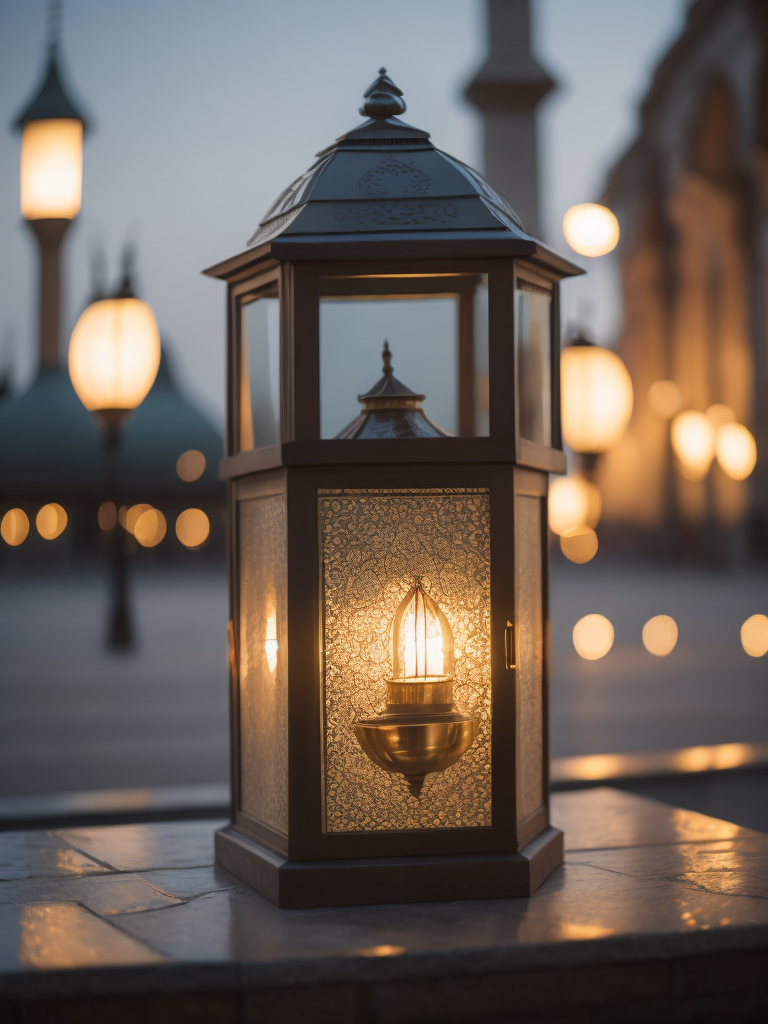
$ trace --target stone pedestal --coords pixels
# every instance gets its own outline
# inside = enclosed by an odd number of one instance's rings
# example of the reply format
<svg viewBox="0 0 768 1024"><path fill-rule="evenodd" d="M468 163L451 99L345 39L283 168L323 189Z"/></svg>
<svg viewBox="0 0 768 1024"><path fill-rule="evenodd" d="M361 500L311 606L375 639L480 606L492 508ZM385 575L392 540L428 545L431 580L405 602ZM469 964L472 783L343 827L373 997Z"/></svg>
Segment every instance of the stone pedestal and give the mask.
<svg viewBox="0 0 768 1024"><path fill-rule="evenodd" d="M177 1021L366 1024L440 1024L553 1021L562 1024L628 1021L763 1022L768 1014L768 835L607 788L554 795L551 818L566 834L565 866L556 870L533 897L307 910L281 910L213 863L213 824L200 821L0 834L0 1021L129 1022L172 1024Z"/></svg>

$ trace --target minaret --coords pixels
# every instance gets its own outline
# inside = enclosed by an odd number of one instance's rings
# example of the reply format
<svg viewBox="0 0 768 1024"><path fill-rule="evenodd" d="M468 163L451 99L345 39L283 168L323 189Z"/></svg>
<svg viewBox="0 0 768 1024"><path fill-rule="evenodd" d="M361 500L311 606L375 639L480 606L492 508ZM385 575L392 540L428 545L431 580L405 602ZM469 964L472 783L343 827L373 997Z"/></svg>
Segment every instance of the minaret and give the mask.
<svg viewBox="0 0 768 1024"><path fill-rule="evenodd" d="M489 54L484 64L466 89L467 98L481 111L484 128L485 177L511 204L519 215L529 233L539 236L538 178L535 109L538 103L556 84L530 53L530 0L486 0Z"/></svg>

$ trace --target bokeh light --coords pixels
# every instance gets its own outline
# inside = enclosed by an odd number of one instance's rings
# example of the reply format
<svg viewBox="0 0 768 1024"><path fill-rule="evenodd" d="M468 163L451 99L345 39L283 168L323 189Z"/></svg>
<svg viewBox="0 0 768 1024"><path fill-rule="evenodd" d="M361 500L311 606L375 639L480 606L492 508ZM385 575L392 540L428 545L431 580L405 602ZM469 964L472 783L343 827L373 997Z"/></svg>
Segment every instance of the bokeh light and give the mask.
<svg viewBox="0 0 768 1024"><path fill-rule="evenodd" d="M144 513L151 510L152 506L146 503L140 503L132 506L126 510L122 524L129 533L134 534L137 521Z"/></svg>
<svg viewBox="0 0 768 1024"><path fill-rule="evenodd" d="M565 557L577 564L583 564L591 560L596 554L598 550L598 539L594 530L587 525L583 525L566 531L560 535L560 542L561 550Z"/></svg>
<svg viewBox="0 0 768 1024"><path fill-rule="evenodd" d="M597 660L605 656L611 649L614 639L614 629L610 621L604 615L594 613L585 616L576 623L573 630L573 644L578 654L586 660Z"/></svg>
<svg viewBox="0 0 768 1024"><path fill-rule="evenodd" d="M658 657L663 657L669 655L676 645L678 637L678 628L674 619L667 615L656 615L645 623L642 632L642 640L645 647L650 653Z"/></svg>
<svg viewBox="0 0 768 1024"><path fill-rule="evenodd" d="M706 476L715 453L715 431L710 421L705 414L690 409L675 416L671 425L671 440L673 449L678 459L681 475L690 480L702 480Z"/></svg>
<svg viewBox="0 0 768 1024"><path fill-rule="evenodd" d="M178 459L176 463L176 471L181 480L188 482L192 482L198 480L202 475L206 466L206 460L204 455L200 451L192 449L184 452Z"/></svg>
<svg viewBox="0 0 768 1024"><path fill-rule="evenodd" d="M716 431L721 427L736 420L736 414L732 408L724 404L717 403L708 407L705 414L715 430Z"/></svg>
<svg viewBox="0 0 768 1024"><path fill-rule="evenodd" d="M665 420L670 420L682 409L684 402L681 390L673 380L658 380L651 385L648 392L648 400L654 412Z"/></svg>
<svg viewBox="0 0 768 1024"><path fill-rule="evenodd" d="M740 633L742 646L747 654L752 657L761 657L768 653L768 616L761 614L754 614L743 623Z"/></svg>
<svg viewBox="0 0 768 1024"><path fill-rule="evenodd" d="M175 528L178 539L186 548L195 549L200 547L207 541L210 531L210 524L207 516L202 510L195 508L190 508L183 511L177 519Z"/></svg>
<svg viewBox="0 0 768 1024"><path fill-rule="evenodd" d="M624 363L616 353L596 345L576 343L564 348L561 357L561 421L563 437L567 445L574 451L585 453L602 453L616 446L626 431L633 410L633 390L631 378Z"/></svg>
<svg viewBox="0 0 768 1024"><path fill-rule="evenodd" d="M118 518L116 506L113 502L108 501L101 504L98 510L98 523L100 528L105 531L113 529L117 524Z"/></svg>
<svg viewBox="0 0 768 1024"><path fill-rule="evenodd" d="M25 512L19 508L14 508L5 513L0 524L0 535L5 542L10 546L18 546L23 543L29 532L29 520Z"/></svg>
<svg viewBox="0 0 768 1024"><path fill-rule="evenodd" d="M53 540L60 536L67 526L68 518L66 513L62 506L56 503L49 503L40 508L35 521L38 532L44 540Z"/></svg>
<svg viewBox="0 0 768 1024"><path fill-rule="evenodd" d="M165 538L167 527L165 516L157 509L150 507L140 514L134 523L132 532L139 544L144 547L150 548L159 544Z"/></svg>
<svg viewBox="0 0 768 1024"><path fill-rule="evenodd" d="M755 466L757 458L757 450L754 437L746 427L738 423L730 422L723 425L717 430L716 439L716 455L718 463L728 476L735 480L744 480L751 474Z"/></svg>
<svg viewBox="0 0 768 1024"><path fill-rule="evenodd" d="M599 521L601 510L601 499L599 490L596 485L582 476L560 477L550 485L548 515L551 531L559 535L585 525L595 527Z"/></svg>
<svg viewBox="0 0 768 1024"><path fill-rule="evenodd" d="M569 208L564 215L563 224L563 232L570 247L580 254L591 257L602 256L612 251L617 245L620 234L619 224L614 214L607 208L598 204L584 203Z"/></svg>

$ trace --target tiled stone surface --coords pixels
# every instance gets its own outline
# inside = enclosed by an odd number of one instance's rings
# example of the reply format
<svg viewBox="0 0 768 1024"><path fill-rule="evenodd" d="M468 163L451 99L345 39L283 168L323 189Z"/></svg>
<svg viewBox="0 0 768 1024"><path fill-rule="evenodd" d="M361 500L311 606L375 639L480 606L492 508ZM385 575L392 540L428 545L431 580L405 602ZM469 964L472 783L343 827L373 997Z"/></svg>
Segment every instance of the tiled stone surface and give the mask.
<svg viewBox="0 0 768 1024"><path fill-rule="evenodd" d="M69 845L87 853L93 858L105 863L119 871L140 871L210 865L213 861L213 832L224 823L205 821L144 824L105 826L60 831L56 834Z"/></svg>
<svg viewBox="0 0 768 1024"><path fill-rule="evenodd" d="M695 812L671 807L658 801L607 788L551 794L551 823L565 832L566 849L570 851L620 847L647 846L662 846L676 843L727 840L762 834L753 833L736 825Z"/></svg>
<svg viewBox="0 0 768 1024"><path fill-rule="evenodd" d="M33 831L29 832L13 832L4 834L0 843L0 880L41 877L69 876L106 872L111 869L83 853L55 834Z"/></svg>
<svg viewBox="0 0 768 1024"><path fill-rule="evenodd" d="M31 904L68 901L79 903L101 916L139 912L177 905L180 901L139 876L130 874L105 874L100 876L59 879L37 879L0 882L0 904Z"/></svg>
<svg viewBox="0 0 768 1024"><path fill-rule="evenodd" d="M214 891L242 887L242 882L217 865L198 868L188 868L143 872L141 877L165 893L182 900L187 900Z"/></svg>
<svg viewBox="0 0 768 1024"><path fill-rule="evenodd" d="M508 1021L513 1006L520 1024L546 1018L560 1022L656 1020L727 1021L768 1019L768 837L611 789L559 794L553 801L553 822L566 830L567 862L531 898L282 912L213 863L213 823L177 823L70 830L30 838L30 834L0 835L0 863L16 864L16 879L0 884L0 1019L5 1004L22 1024L95 1020L265 1022L413 1024ZM89 877L62 875L61 865L70 862ZM31 879L22 879L23 851L28 849Z"/></svg>
<svg viewBox="0 0 768 1024"><path fill-rule="evenodd" d="M31 971L96 967L110 965L126 966L161 962L163 957L148 947L128 936L97 915L76 904L38 903L22 905L5 905L0 907L0 963L2 971L22 970Z"/></svg>

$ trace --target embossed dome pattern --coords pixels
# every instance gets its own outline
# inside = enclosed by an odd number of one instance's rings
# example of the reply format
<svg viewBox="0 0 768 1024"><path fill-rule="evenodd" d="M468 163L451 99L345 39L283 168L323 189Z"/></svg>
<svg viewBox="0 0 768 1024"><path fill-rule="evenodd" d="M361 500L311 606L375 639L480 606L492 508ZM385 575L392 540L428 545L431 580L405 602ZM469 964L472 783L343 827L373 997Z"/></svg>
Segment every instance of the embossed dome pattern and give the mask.
<svg viewBox="0 0 768 1024"><path fill-rule="evenodd" d="M394 115L371 117L318 155L318 161L284 190L270 207L248 244L250 248L279 237L389 235L393 233L450 232L452 236L500 234L525 239L530 238L510 204L475 171L432 145L428 133L410 126ZM363 111L404 109L401 92L383 71L367 92Z"/></svg>

